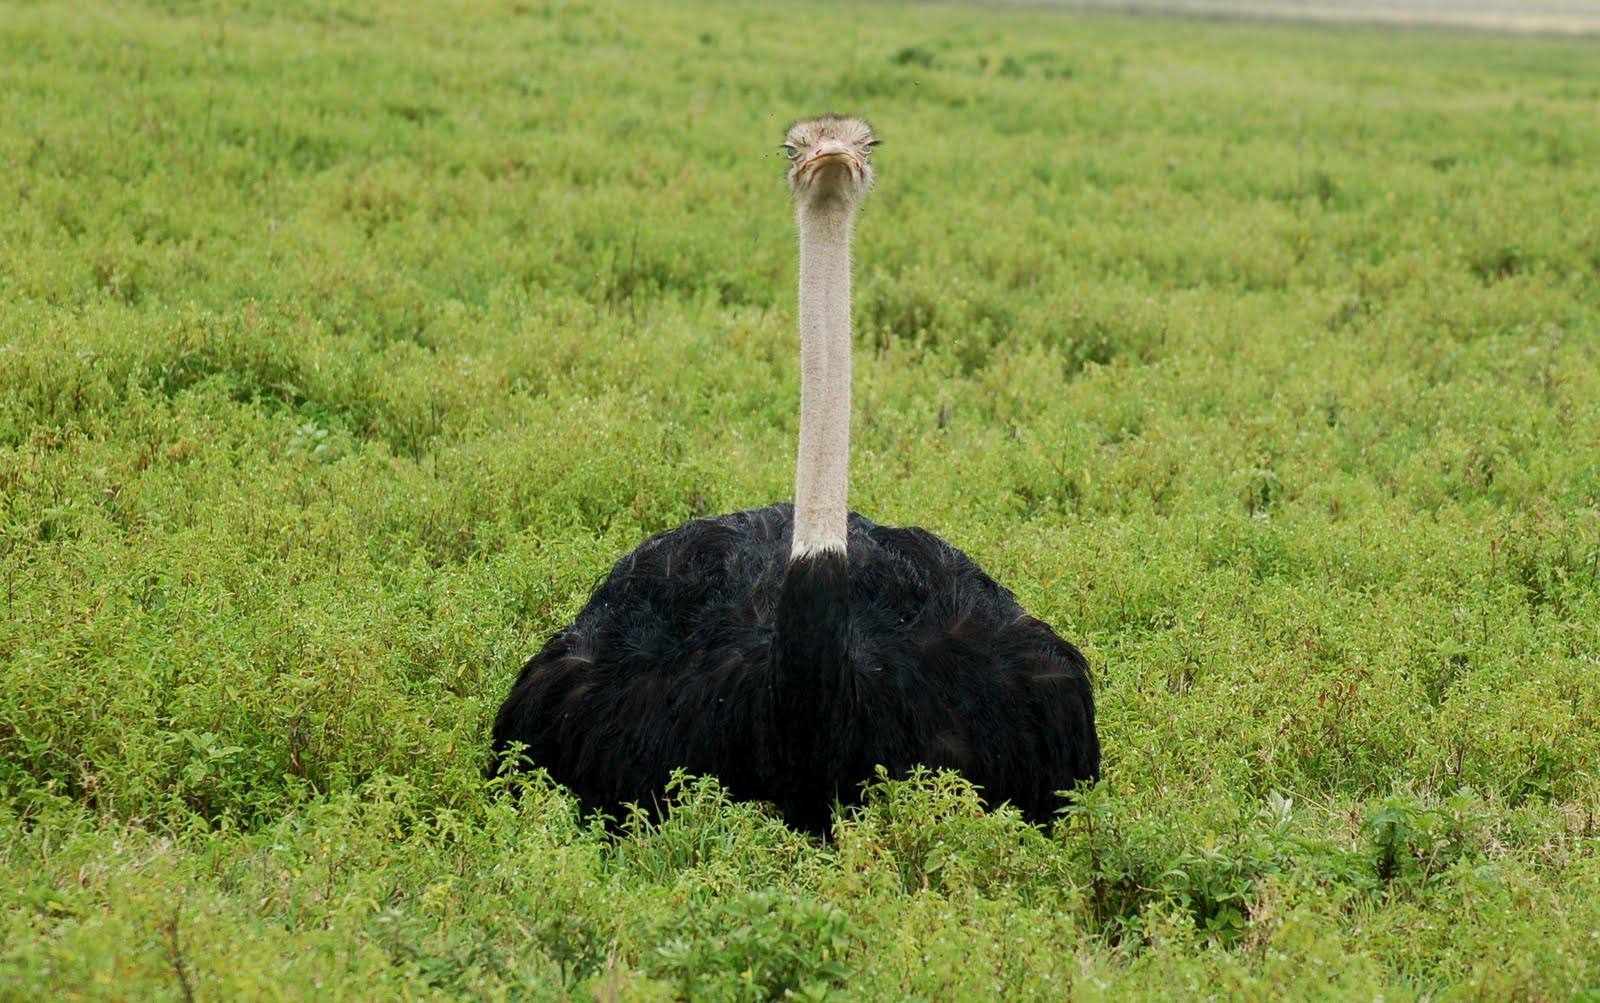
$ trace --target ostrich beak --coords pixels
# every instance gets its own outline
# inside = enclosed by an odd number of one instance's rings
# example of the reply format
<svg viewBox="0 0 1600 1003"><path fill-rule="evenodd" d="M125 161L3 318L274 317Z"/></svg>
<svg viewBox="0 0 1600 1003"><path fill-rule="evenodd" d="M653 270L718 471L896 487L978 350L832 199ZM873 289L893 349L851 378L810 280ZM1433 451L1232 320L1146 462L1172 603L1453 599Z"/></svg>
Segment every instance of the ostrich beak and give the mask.
<svg viewBox="0 0 1600 1003"><path fill-rule="evenodd" d="M838 166L848 168L853 174L860 170L859 160L842 144L830 143L820 147L802 166L801 173L817 172L826 167Z"/></svg>
<svg viewBox="0 0 1600 1003"><path fill-rule="evenodd" d="M815 155L808 163L818 167L828 164L837 164L848 165L853 163L853 159L848 153L841 151L833 151Z"/></svg>

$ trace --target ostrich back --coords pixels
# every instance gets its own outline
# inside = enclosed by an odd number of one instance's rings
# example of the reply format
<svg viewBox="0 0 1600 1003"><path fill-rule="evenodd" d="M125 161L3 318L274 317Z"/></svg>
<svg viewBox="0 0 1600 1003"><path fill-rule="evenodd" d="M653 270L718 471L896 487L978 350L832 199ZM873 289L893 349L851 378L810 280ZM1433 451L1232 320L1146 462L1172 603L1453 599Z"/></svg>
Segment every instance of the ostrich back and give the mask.
<svg viewBox="0 0 1600 1003"><path fill-rule="evenodd" d="M805 651L775 658L775 616L789 556L793 506L784 504L692 521L648 540L617 563L577 617L526 664L494 723L495 750L522 743L529 759L576 793L586 808L613 812L630 802L652 810L673 769L717 776L735 798L772 801L796 827L826 831L834 800L850 804L879 765L898 776L919 765L960 770L994 804L1008 800L1033 821L1046 821L1058 804L1057 792L1098 775L1099 751L1088 668L1080 652L1022 609L1011 595L958 550L923 529L883 527L852 513L847 547L849 609L842 679L816 679L823 698L780 707L774 680L778 660L805 670Z"/></svg>

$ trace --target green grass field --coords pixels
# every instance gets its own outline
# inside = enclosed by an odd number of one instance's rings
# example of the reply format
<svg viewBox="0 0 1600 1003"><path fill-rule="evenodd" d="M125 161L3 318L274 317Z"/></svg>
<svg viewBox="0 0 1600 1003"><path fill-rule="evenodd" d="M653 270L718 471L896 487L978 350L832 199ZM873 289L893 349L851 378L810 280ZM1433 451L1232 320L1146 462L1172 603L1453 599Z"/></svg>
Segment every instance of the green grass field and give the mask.
<svg viewBox="0 0 1600 1003"><path fill-rule="evenodd" d="M557 3L3 3L0 28L0 998L926 998L1596 998L1600 989L1600 67L1592 42L1183 22L978 7ZM964 547L1093 661L1107 779L1047 833L993 813L949 775L881 785L825 847L693 780L665 825L608 840L548 784L499 798L481 780L489 720L521 661L580 606L598 575L645 536L693 516L779 501L789 493L798 402L792 221L776 145L789 118L830 109L866 114L885 140L858 237L854 505L878 520L925 525Z"/></svg>

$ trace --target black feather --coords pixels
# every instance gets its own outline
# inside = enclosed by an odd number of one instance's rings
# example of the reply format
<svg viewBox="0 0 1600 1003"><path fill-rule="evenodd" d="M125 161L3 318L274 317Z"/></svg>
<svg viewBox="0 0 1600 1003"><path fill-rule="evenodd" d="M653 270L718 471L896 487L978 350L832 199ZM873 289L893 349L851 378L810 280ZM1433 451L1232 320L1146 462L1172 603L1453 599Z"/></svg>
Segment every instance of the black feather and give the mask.
<svg viewBox="0 0 1600 1003"><path fill-rule="evenodd" d="M959 770L994 804L1008 801L1034 822L1046 822L1058 806L1058 792L1098 778L1100 756L1088 667L1080 652L1022 609L1013 597L961 552L926 530L884 527L852 513L847 550L789 561L793 506L783 504L694 521L648 540L616 565L577 617L525 665L493 724L497 753L521 742L529 759L576 793L585 807L615 815L630 802L653 810L673 769L715 776L737 798L771 801L796 828L826 833L834 802L853 803L879 764L898 777L918 765Z"/></svg>

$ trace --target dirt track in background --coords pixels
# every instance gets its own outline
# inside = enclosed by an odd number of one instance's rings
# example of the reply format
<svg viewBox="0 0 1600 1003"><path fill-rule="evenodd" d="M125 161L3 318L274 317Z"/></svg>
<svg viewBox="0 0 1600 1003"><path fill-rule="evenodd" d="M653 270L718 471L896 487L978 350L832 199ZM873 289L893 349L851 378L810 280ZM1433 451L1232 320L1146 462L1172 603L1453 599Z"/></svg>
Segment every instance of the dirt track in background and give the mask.
<svg viewBox="0 0 1600 1003"><path fill-rule="evenodd" d="M1574 35L1600 35L1600 0L1553 0L1518 3L1513 0L1408 0L1396 3L1378 3L1371 0L1046 0L1053 5L1082 9L1178 14L1211 17L1253 18L1409 26L1434 26L1511 32Z"/></svg>

